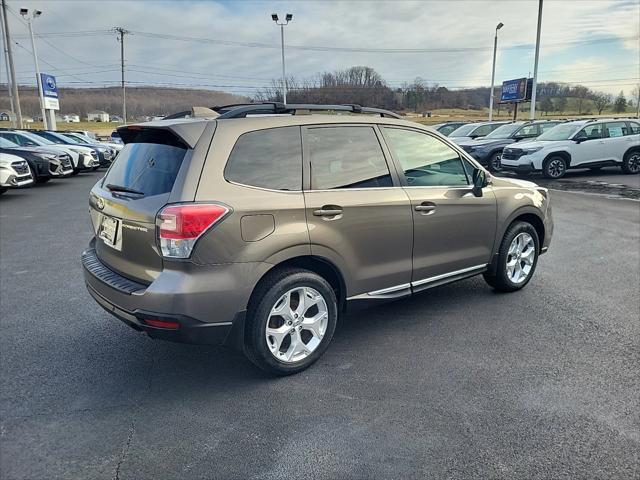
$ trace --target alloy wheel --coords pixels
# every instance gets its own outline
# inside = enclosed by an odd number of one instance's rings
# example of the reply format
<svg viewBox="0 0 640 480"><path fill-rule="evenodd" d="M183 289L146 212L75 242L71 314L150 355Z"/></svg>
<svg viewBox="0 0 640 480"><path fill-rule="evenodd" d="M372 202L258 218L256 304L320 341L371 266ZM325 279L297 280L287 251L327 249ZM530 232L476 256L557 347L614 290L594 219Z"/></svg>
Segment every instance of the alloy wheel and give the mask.
<svg viewBox="0 0 640 480"><path fill-rule="evenodd" d="M564 174L566 167L564 161L560 159L554 159L550 161L550 162L547 168L548 173L550 177L555 178L559 178Z"/></svg>
<svg viewBox="0 0 640 480"><path fill-rule="evenodd" d="M278 299L272 308L266 325L265 336L268 348L274 357L283 363L296 363L306 358L318 348L325 334L328 323L328 309L326 300L318 291L310 287L297 287L288 291Z"/></svg>
<svg viewBox="0 0 640 480"><path fill-rule="evenodd" d="M640 153L634 153L629 157L627 165L629 172L633 173L637 173L640 172Z"/></svg>
<svg viewBox="0 0 640 480"><path fill-rule="evenodd" d="M517 235L513 240L508 251L506 263L507 276L512 283L519 284L525 281L528 277L533 267L535 259L535 243L532 237L529 233L523 232Z"/></svg>
<svg viewBox="0 0 640 480"><path fill-rule="evenodd" d="M501 162L501 158L500 155L493 155L490 160L491 164L491 168L494 172L498 172L502 170Z"/></svg>

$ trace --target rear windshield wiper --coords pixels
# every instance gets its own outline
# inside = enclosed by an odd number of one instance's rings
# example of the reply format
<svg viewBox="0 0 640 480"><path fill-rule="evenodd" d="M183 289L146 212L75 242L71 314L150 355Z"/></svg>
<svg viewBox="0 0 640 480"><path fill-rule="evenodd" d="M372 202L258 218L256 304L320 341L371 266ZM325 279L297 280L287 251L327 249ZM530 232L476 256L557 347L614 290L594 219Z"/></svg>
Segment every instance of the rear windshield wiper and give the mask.
<svg viewBox="0 0 640 480"><path fill-rule="evenodd" d="M144 192L143 192L123 186L116 185L114 184L107 184L106 187L109 190L113 192L118 192L134 194L139 195L145 195Z"/></svg>

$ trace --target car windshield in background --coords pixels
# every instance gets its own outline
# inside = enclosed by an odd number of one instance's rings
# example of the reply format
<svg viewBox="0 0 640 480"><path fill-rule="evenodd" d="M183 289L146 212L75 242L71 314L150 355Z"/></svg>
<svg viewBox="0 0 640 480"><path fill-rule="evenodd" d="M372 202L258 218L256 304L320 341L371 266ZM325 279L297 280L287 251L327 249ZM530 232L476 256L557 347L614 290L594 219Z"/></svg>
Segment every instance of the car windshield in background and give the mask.
<svg viewBox="0 0 640 480"><path fill-rule="evenodd" d="M551 141L566 140L570 138L581 126L571 125L566 124L562 125L558 125L549 130L548 130L538 137L537 140L542 141Z"/></svg>
<svg viewBox="0 0 640 480"><path fill-rule="evenodd" d="M19 148L19 145L4 138L0 137L0 148Z"/></svg>
<svg viewBox="0 0 640 480"><path fill-rule="evenodd" d="M29 132L21 132L19 133L33 142L39 145L55 145L55 143L45 138L38 135L33 134Z"/></svg>
<svg viewBox="0 0 640 480"><path fill-rule="evenodd" d="M460 127L452 132L449 136L452 137L463 137L467 136L474 130L479 126L476 124L468 124L470 125L465 125Z"/></svg>
<svg viewBox="0 0 640 480"><path fill-rule="evenodd" d="M120 188L122 192L128 189L140 192L146 196L151 196L170 192L172 188L186 152L186 148L163 144L145 143L130 143L125 145L105 177L103 186L111 185Z"/></svg>
<svg viewBox="0 0 640 480"><path fill-rule="evenodd" d="M485 138L498 139L505 139L509 138L518 130L523 126L520 124L507 124L497 128L497 129L487 135Z"/></svg>

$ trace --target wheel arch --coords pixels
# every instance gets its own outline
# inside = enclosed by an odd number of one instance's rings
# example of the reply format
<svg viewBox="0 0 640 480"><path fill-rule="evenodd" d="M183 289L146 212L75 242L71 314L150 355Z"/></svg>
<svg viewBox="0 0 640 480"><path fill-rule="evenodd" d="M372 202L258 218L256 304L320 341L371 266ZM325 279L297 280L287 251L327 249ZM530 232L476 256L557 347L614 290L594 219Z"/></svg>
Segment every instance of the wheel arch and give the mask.
<svg viewBox="0 0 640 480"><path fill-rule="evenodd" d="M329 283L335 292L338 305L339 311L343 311L346 305L346 282L342 273L338 267L328 259L317 255L300 255L285 259L272 265L260 278L254 287L249 299L249 304L253 300L254 294L258 289L258 286L270 275L276 271L285 268L302 268L313 272L319 275Z"/></svg>
<svg viewBox="0 0 640 480"><path fill-rule="evenodd" d="M623 155L623 159L626 159L627 155L631 154L633 152L640 152L640 145L633 145L627 149Z"/></svg>
<svg viewBox="0 0 640 480"><path fill-rule="evenodd" d="M557 151L547 154L544 159L542 163L544 165L545 161L546 162L551 158L557 156L562 158L566 161L567 165L567 169L571 164L571 159L572 161L571 155L569 152L562 150L558 151Z"/></svg>

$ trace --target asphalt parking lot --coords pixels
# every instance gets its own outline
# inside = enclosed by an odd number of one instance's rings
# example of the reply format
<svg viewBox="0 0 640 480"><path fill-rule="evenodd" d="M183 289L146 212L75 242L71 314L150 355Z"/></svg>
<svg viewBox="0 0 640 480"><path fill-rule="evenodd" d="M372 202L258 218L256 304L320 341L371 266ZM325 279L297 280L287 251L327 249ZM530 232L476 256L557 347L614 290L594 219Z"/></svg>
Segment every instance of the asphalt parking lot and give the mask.
<svg viewBox="0 0 640 480"><path fill-rule="evenodd" d="M434 289L418 297L347 315L342 320L330 349L312 368L294 377L270 378L251 365L241 354L223 348L162 343L136 333L100 309L85 292L79 257L91 235L86 193L101 174L92 173L6 194L0 200L0 299L2 307L0 345L1 375L0 476L4 479L122 479L457 478L594 478L628 479L640 477L640 201L566 191L552 191L556 231L549 253L541 258L535 277L523 291L497 295L479 277Z"/></svg>

